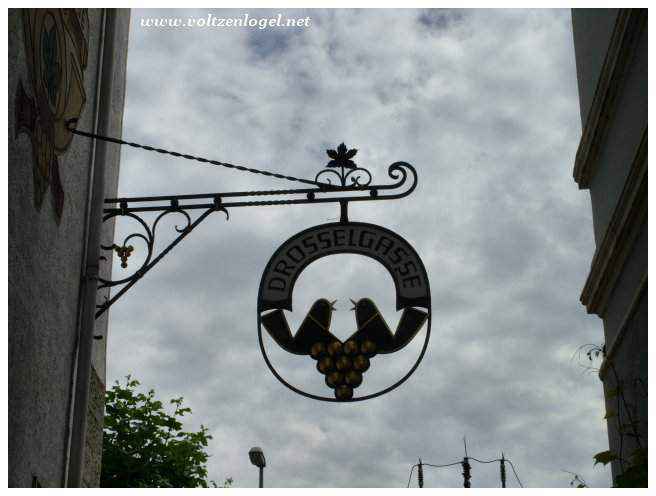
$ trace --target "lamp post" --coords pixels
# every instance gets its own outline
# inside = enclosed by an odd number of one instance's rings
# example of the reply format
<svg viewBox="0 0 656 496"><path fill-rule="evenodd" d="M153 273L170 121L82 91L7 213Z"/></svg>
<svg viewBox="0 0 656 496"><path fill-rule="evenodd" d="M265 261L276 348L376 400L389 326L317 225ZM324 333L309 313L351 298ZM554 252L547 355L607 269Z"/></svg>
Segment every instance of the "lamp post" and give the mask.
<svg viewBox="0 0 656 496"><path fill-rule="evenodd" d="M249 452L249 456L251 463L259 468L259 488L263 488L263 470L266 465L266 463L263 451L260 447L252 447Z"/></svg>

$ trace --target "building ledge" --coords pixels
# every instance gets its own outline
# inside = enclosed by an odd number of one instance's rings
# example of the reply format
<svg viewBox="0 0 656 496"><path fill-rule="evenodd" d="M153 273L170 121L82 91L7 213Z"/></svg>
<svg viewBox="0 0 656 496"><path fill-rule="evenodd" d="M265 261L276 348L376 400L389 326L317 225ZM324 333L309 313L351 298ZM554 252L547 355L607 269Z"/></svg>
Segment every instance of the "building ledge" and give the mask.
<svg viewBox="0 0 656 496"><path fill-rule="evenodd" d="M620 9L610 41L605 60L598 80L597 85L576 155L573 176L580 189L588 189L595 172L596 159L615 109L618 94L627 68L635 51L640 34L647 21L647 9Z"/></svg>
<svg viewBox="0 0 656 496"><path fill-rule="evenodd" d="M588 313L593 313L603 317L605 312L609 297L613 290L624 265L643 224L647 218L647 171L648 167L647 158L647 128L645 128L633 161L625 184L603 239L596 251L591 264L591 268L580 298L581 303L586 306Z"/></svg>

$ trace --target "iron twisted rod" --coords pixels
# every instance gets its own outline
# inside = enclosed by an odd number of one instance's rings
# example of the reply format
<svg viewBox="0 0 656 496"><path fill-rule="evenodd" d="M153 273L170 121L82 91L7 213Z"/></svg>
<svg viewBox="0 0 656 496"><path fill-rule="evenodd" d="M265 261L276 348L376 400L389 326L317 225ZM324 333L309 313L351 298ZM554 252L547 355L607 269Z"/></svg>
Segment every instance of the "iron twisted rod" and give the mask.
<svg viewBox="0 0 656 496"><path fill-rule="evenodd" d="M193 155L181 153L151 146L128 141L76 129L77 119L69 119L66 123L69 130L74 134L89 138L96 139L121 145L127 145L132 147L155 152L185 159L238 170L251 173L308 184L325 188L326 184L314 181L295 177L258 169L233 164L226 162L222 162Z"/></svg>

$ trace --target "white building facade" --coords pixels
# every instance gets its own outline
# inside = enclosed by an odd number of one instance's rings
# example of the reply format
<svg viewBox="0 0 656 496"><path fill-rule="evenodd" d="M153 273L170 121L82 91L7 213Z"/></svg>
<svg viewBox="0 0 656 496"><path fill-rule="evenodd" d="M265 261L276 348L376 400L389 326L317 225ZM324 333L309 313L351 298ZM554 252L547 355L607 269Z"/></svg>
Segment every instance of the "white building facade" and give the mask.
<svg viewBox="0 0 656 496"><path fill-rule="evenodd" d="M599 374L604 386L610 453L615 459L612 463L613 479L633 466L640 448L647 449L647 236L647 110L648 88L647 55L647 9L573 9L572 18L581 114L583 130L574 166L574 178L580 188L590 190L596 249L591 261L590 271L580 298L588 312L596 314L604 321L604 358Z"/></svg>

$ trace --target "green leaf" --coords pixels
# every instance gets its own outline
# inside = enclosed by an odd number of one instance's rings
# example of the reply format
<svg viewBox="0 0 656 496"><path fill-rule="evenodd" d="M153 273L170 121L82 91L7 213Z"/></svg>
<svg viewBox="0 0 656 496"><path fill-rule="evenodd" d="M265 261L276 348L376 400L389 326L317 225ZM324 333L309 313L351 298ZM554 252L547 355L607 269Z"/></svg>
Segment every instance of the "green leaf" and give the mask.
<svg viewBox="0 0 656 496"><path fill-rule="evenodd" d="M608 410L606 414L603 418L605 419L609 419L617 416L617 414L616 412L612 410Z"/></svg>
<svg viewBox="0 0 656 496"><path fill-rule="evenodd" d="M595 454L593 458L595 461L594 465L601 463L604 465L606 465L612 461L617 459L617 457L612 451L608 450Z"/></svg>
<svg viewBox="0 0 656 496"><path fill-rule="evenodd" d="M128 376L124 385L117 382L105 395L105 420L101 474L101 487L208 487L206 463L209 455L205 451L211 436L203 425L199 432L185 432L181 421L184 414L191 414L191 409L182 405L183 397L175 398L168 404L173 404L175 410L172 416L164 410L162 402L155 398L155 392L152 388L145 394L136 390L140 383Z"/></svg>

